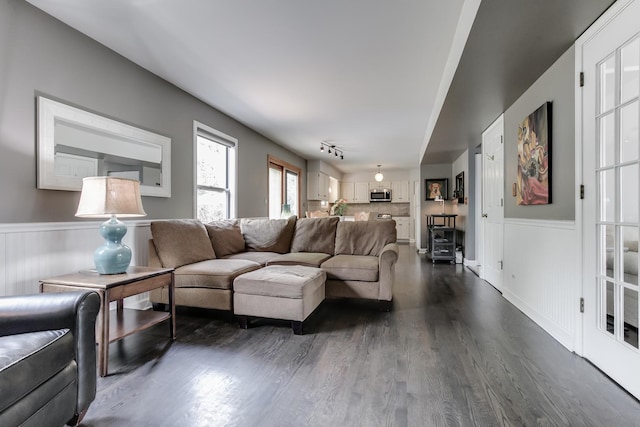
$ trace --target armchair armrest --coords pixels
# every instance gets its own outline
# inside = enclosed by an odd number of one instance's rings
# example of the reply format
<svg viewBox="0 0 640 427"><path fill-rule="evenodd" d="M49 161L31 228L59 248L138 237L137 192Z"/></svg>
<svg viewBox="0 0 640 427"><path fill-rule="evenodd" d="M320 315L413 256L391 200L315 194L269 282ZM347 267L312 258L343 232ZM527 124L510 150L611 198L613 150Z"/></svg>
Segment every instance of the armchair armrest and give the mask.
<svg viewBox="0 0 640 427"><path fill-rule="evenodd" d="M96 391L96 349L95 330L96 318L100 308L100 296L94 291L81 291L79 292L50 293L4 297L0 298L0 336L40 331L62 329L68 329L72 332L75 342L75 351L78 373L78 388L77 415L83 414L95 397Z"/></svg>

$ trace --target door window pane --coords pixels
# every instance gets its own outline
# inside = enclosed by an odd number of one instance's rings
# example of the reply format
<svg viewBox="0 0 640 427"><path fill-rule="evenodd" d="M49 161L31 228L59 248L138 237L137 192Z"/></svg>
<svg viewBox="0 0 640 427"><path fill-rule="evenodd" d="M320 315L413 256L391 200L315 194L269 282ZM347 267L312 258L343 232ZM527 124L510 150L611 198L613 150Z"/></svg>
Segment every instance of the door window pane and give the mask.
<svg viewBox="0 0 640 427"><path fill-rule="evenodd" d="M638 108L639 103L637 101L626 106L620 110L620 136L621 158L621 162L626 162L636 160L638 159L639 139L639 120L640 120Z"/></svg>
<svg viewBox="0 0 640 427"><path fill-rule="evenodd" d="M634 98L639 96L640 92L640 38L636 38L636 39L621 49L621 66L622 70L621 77L621 102L623 103Z"/></svg>
<svg viewBox="0 0 640 427"><path fill-rule="evenodd" d="M615 55L613 55L600 64L600 108L599 113L605 112L613 108L615 104L615 93L616 60Z"/></svg>
<svg viewBox="0 0 640 427"><path fill-rule="evenodd" d="M599 125L600 131L598 143L599 145L599 163L600 167L610 166L614 164L615 160L615 123L614 119L615 115L613 112L604 116L599 119Z"/></svg>
<svg viewBox="0 0 640 427"><path fill-rule="evenodd" d="M639 218L638 213L639 200L638 195L639 176L638 175L638 164L632 164L634 165L625 166L620 168L621 181L620 185L621 189L620 198L620 217L621 222L630 223L637 223Z"/></svg>
<svg viewBox="0 0 640 427"><path fill-rule="evenodd" d="M624 288L624 303L624 341L638 349L638 291L635 289Z"/></svg>
<svg viewBox="0 0 640 427"><path fill-rule="evenodd" d="M622 256L622 271L623 273L622 278L627 284L638 285L638 227L625 227L621 227L621 245L620 249Z"/></svg>
<svg viewBox="0 0 640 427"><path fill-rule="evenodd" d="M598 172L599 178L600 209L599 216L600 220L613 222L615 219L614 212L615 214L615 207L614 203L615 199L615 179L614 170L607 170Z"/></svg>
<svg viewBox="0 0 640 427"><path fill-rule="evenodd" d="M275 219L276 218L280 218L283 201L282 199L281 188L282 173L280 169L269 167L269 218Z"/></svg>
<svg viewBox="0 0 640 427"><path fill-rule="evenodd" d="M286 171L286 203L290 205L291 212L297 215L298 211L298 175L291 171Z"/></svg>
<svg viewBox="0 0 640 427"><path fill-rule="evenodd" d="M615 235L615 226L611 225L600 225L599 228L600 232L599 237L599 251L598 274L613 278L614 269L615 245L614 247Z"/></svg>
<svg viewBox="0 0 640 427"><path fill-rule="evenodd" d="M606 296L605 294L606 302L606 329L608 333L614 334L615 317L614 306L614 292L615 286L613 282L607 281L606 284Z"/></svg>

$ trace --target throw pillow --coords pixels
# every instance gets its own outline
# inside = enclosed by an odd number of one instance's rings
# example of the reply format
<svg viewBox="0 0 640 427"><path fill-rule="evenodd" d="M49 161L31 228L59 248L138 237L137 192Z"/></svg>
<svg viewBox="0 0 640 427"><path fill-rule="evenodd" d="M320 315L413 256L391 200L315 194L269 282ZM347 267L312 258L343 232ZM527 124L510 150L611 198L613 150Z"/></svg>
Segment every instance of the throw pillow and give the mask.
<svg viewBox="0 0 640 427"><path fill-rule="evenodd" d="M205 224L205 226L215 253L217 257L224 257L228 255L239 253L245 251L245 241L240 228L238 220L221 220Z"/></svg>
<svg viewBox="0 0 640 427"><path fill-rule="evenodd" d="M169 268L176 268L188 264L205 260L214 259L216 256L205 227L200 221L189 219L179 220L153 221L151 224L151 232L156 249L163 266Z"/></svg>
<svg viewBox="0 0 640 427"><path fill-rule="evenodd" d="M339 217L327 217L325 218L302 218L297 220L295 229L291 245L291 252L308 252L325 253L333 256L335 247L336 227L339 221Z"/></svg>
<svg viewBox="0 0 640 427"><path fill-rule="evenodd" d="M247 251L273 252L280 253L288 253L290 248L291 242L297 217L293 216L288 219L241 219L241 228L245 242Z"/></svg>

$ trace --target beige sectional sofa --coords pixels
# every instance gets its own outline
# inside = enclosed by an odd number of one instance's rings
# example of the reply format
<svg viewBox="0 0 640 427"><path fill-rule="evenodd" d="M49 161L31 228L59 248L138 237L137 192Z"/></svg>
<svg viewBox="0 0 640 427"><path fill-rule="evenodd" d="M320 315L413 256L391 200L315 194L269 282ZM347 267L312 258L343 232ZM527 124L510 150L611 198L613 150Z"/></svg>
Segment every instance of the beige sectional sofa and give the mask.
<svg viewBox="0 0 640 427"><path fill-rule="evenodd" d="M237 276L271 265L299 265L319 268L326 272L326 298L358 298L378 301L382 309L389 310L391 305L395 266L398 256L395 221L385 220L362 222L340 222L338 217L292 219L245 219L217 221L205 225L196 220L179 220L153 221L151 225L152 238L149 243L149 266L175 268L175 293L176 305L233 311L233 281ZM167 289L152 291L150 298L155 306L168 303Z"/></svg>

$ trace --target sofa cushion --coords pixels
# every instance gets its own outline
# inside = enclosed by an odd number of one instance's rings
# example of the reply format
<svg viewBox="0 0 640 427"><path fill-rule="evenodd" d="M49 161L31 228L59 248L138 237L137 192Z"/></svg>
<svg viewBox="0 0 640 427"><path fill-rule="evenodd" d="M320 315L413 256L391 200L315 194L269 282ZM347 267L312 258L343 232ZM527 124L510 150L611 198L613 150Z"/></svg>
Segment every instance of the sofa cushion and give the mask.
<svg viewBox="0 0 640 427"><path fill-rule="evenodd" d="M325 218L302 218L297 220L291 244L291 252L310 252L323 253L333 255L335 247L336 228L339 221L339 217L329 217Z"/></svg>
<svg viewBox="0 0 640 427"><path fill-rule="evenodd" d="M318 267L325 261L332 256L325 253L303 252L298 252L296 253L291 253L278 255L267 262L267 265L299 265L319 268Z"/></svg>
<svg viewBox="0 0 640 427"><path fill-rule="evenodd" d="M0 389L4 391L11 389L11 393L0 393L0 413L14 403L16 399L24 397L61 371L74 359L75 350L72 332L68 329L61 329L12 335L0 337ZM72 375L68 381L73 381L76 375ZM67 385L63 383L58 385L61 389Z"/></svg>
<svg viewBox="0 0 640 427"><path fill-rule="evenodd" d="M242 294L257 295L285 298L302 299L306 287L308 292L325 285L326 275L324 271L317 268L301 266L268 266L268 267L245 274L236 278L234 282L234 292Z"/></svg>
<svg viewBox="0 0 640 427"><path fill-rule="evenodd" d="M233 279L241 274L255 270L261 267L260 264L251 261L243 260L218 259L202 261L179 267L175 271L175 288L186 288L190 287L220 289L232 289Z"/></svg>
<svg viewBox="0 0 640 427"><path fill-rule="evenodd" d="M216 257L221 258L233 254L245 251L245 241L241 231L239 221L234 219L232 220L223 220L211 222L205 225L208 234L215 253Z"/></svg>
<svg viewBox="0 0 640 427"><path fill-rule="evenodd" d="M241 228L245 241L246 251L254 251L284 253L290 252L289 251L297 217L293 216L288 219L241 219Z"/></svg>
<svg viewBox="0 0 640 427"><path fill-rule="evenodd" d="M235 259L252 261L258 263L262 266L265 266L271 260L281 255L281 254L273 252L243 252L227 256L225 259Z"/></svg>
<svg viewBox="0 0 640 427"><path fill-rule="evenodd" d="M345 221L338 223L336 233L335 254L371 256L378 256L386 244L396 242L396 225L394 220L377 220L375 221L365 221L351 222Z"/></svg>
<svg viewBox="0 0 640 427"><path fill-rule="evenodd" d="M163 266L167 268L174 268L200 261L217 258L212 246L206 229L200 221L189 219L179 220L153 221L151 224L151 230L154 243Z"/></svg>
<svg viewBox="0 0 640 427"><path fill-rule="evenodd" d="M378 257L374 256L344 255L336 255L321 264L321 268L327 273L327 279L348 280L374 282L378 281L379 275L378 269L379 267L379 261Z"/></svg>

